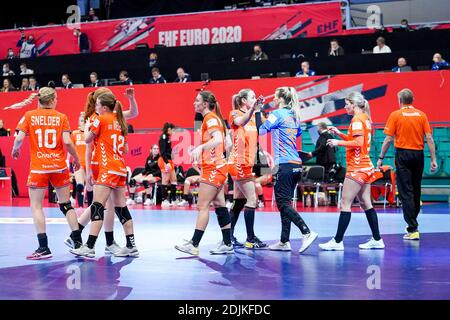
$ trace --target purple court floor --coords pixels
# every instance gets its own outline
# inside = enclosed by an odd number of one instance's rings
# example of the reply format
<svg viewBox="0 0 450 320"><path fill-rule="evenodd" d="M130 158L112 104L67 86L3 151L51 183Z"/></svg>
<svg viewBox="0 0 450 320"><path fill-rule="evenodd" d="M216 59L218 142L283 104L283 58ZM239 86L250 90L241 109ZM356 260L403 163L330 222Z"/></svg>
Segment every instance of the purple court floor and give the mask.
<svg viewBox="0 0 450 320"><path fill-rule="evenodd" d="M358 249L358 244L369 239L370 231L363 213L354 213L346 236L344 252L320 252L317 244L329 240L334 234L339 214L331 212L304 213L304 218L311 229L318 232L320 238L303 254L299 256L300 234L293 226L291 236L292 252L251 251L239 248L233 256L213 256L208 253L222 237L213 214L200 247L200 257L191 257L175 250L174 245L192 236L196 215L196 211L180 210L132 210L136 232L136 242L141 254L140 258L116 258L103 254L105 243L103 233L98 239L95 260L77 259L69 253L63 242L69 230L57 208L47 208L49 245L54 255L52 259L44 261L27 261L25 257L38 247L29 207L0 207L0 299L112 299L205 300L329 299L450 299L450 208L448 204L424 205L420 220L421 241L411 242L401 240L405 225L400 211L395 209L379 210L380 227L386 246L385 250L362 251ZM257 212L255 231L258 236L271 244L278 240L280 230L279 215L273 212ZM236 230L239 240L245 240L245 227L242 216ZM115 238L123 246L125 241L120 224L116 221Z"/></svg>

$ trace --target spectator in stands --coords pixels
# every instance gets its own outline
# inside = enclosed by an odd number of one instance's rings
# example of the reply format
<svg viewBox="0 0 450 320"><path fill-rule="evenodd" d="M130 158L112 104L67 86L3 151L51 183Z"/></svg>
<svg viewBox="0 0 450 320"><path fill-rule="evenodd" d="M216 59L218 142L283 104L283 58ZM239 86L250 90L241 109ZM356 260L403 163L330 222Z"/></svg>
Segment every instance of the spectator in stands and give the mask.
<svg viewBox="0 0 450 320"><path fill-rule="evenodd" d="M26 64L27 63L21 63L20 66L20 75L30 75L34 74L34 70L30 69L29 70Z"/></svg>
<svg viewBox="0 0 450 320"><path fill-rule="evenodd" d="M71 89L73 86L72 82L71 82L68 74L63 74L62 77L62 87L65 89Z"/></svg>
<svg viewBox="0 0 450 320"><path fill-rule="evenodd" d="M254 47L254 52L251 57L250 60L253 61L268 60L268 55L262 51L262 49L261 45L257 44Z"/></svg>
<svg viewBox="0 0 450 320"><path fill-rule="evenodd" d="M390 48L385 44L385 38L381 37L378 37L376 41L378 45L373 48L373 52L374 54L385 53L390 53L392 52Z"/></svg>
<svg viewBox="0 0 450 320"><path fill-rule="evenodd" d="M7 77L3 82L3 86L0 91L3 92L8 92L15 91L15 89L11 82Z"/></svg>
<svg viewBox="0 0 450 320"><path fill-rule="evenodd" d="M100 87L102 86L102 82L98 79L98 74L96 72L92 72L90 75L90 83L89 87Z"/></svg>
<svg viewBox="0 0 450 320"><path fill-rule="evenodd" d="M20 91L28 91L29 89L29 82L28 78L23 78L22 81L20 89Z"/></svg>
<svg viewBox="0 0 450 320"><path fill-rule="evenodd" d="M90 8L89 13L87 19L88 22L96 21L100 21L99 20L98 16L96 16L94 8Z"/></svg>
<svg viewBox="0 0 450 320"><path fill-rule="evenodd" d="M37 82L36 77L33 76L29 78L29 90L34 91L39 90L40 88L39 84Z"/></svg>
<svg viewBox="0 0 450 320"><path fill-rule="evenodd" d="M330 47L328 52L328 56L343 56L344 54L344 49L341 47L336 39L334 39L330 41Z"/></svg>
<svg viewBox="0 0 450 320"><path fill-rule="evenodd" d="M153 52L149 54L149 66L150 68L157 67L158 65L158 55L155 53Z"/></svg>
<svg viewBox="0 0 450 320"><path fill-rule="evenodd" d="M4 78L6 76L13 76L15 75L14 71L10 70L10 65L7 63L6 62L3 66L3 74Z"/></svg>
<svg viewBox="0 0 450 320"><path fill-rule="evenodd" d="M449 63L445 61L440 53L435 53L433 57L433 61L434 63L432 67L432 70L437 70L448 69L449 67Z"/></svg>
<svg viewBox="0 0 450 320"><path fill-rule="evenodd" d="M74 30L74 37L75 35L78 39L78 44L80 53L89 53L90 51L90 43L88 38L86 34L81 32L81 30L77 28L77 29Z"/></svg>
<svg viewBox="0 0 450 320"><path fill-rule="evenodd" d="M309 153L309 157L316 157L316 163L319 165L324 167L325 171L325 178L328 179L328 175L330 170L336 163L336 148L327 146L327 139L333 139L333 136L328 132L328 128L326 123L322 122L317 125L320 135L316 143L315 150Z"/></svg>
<svg viewBox="0 0 450 320"><path fill-rule="evenodd" d="M305 61L301 63L301 69L300 71L296 73L296 77L305 77L312 76L316 75L316 72L310 69L310 65L308 61Z"/></svg>
<svg viewBox="0 0 450 320"><path fill-rule="evenodd" d="M133 85L133 83L129 76L128 72L124 70L122 70L119 74L119 78L121 82L121 85Z"/></svg>
<svg viewBox="0 0 450 320"><path fill-rule="evenodd" d="M7 59L15 59L16 57L12 48L8 48L8 52L6 58Z"/></svg>
<svg viewBox="0 0 450 320"><path fill-rule="evenodd" d="M398 60L398 65L391 70L394 72L399 72L397 73L403 72L407 72L412 71L412 68L406 64L408 63L404 57L400 57Z"/></svg>
<svg viewBox="0 0 450 320"><path fill-rule="evenodd" d="M16 46L20 48L20 52L19 57L22 58L33 58L37 57L37 50L33 35L29 35L27 39L24 32L25 31L21 30L21 38L18 42Z"/></svg>
<svg viewBox="0 0 450 320"><path fill-rule="evenodd" d="M192 81L191 76L187 73L185 73L184 69L181 67L180 66L177 70L177 77L174 82L179 83L183 83L190 82Z"/></svg>
<svg viewBox="0 0 450 320"><path fill-rule="evenodd" d="M9 136L10 134L10 130L5 129L4 127L4 123L2 119L0 119L0 136Z"/></svg>
<svg viewBox="0 0 450 320"><path fill-rule="evenodd" d="M401 30L407 31L407 32L411 31L415 31L414 30L409 24L408 20L406 19L402 19L401 22L401 27L400 25Z"/></svg>
<svg viewBox="0 0 450 320"><path fill-rule="evenodd" d="M153 68L152 69L152 77L149 82L149 84L156 84L167 83L166 79L160 74L160 72L159 68L155 67Z"/></svg>

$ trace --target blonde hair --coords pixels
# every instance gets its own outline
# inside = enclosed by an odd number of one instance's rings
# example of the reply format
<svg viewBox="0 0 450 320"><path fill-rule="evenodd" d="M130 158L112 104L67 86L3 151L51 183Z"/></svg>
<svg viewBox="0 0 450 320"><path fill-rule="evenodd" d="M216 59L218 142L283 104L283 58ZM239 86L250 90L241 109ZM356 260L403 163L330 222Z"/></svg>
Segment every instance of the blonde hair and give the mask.
<svg viewBox="0 0 450 320"><path fill-rule="evenodd" d="M90 92L87 97L87 99L84 111L84 117L85 121L93 114L95 113L96 99L97 101L98 96L104 93L111 92L109 93L113 92L108 88L102 87L93 92Z"/></svg>
<svg viewBox="0 0 450 320"><path fill-rule="evenodd" d="M46 106L48 105L56 99L56 90L52 88L48 87L44 87L40 89L38 95L39 98L38 99L40 105Z"/></svg>
<svg viewBox="0 0 450 320"><path fill-rule="evenodd" d="M369 119L371 120L370 110L370 106L368 102L363 95L359 92L351 92L346 98L346 100L355 105L368 115Z"/></svg>
<svg viewBox="0 0 450 320"><path fill-rule="evenodd" d="M232 100L232 105L234 110L237 110L241 108L243 98L244 99L248 99L248 94L254 90L248 89L243 89L238 92L238 93L233 95Z"/></svg>
<svg viewBox="0 0 450 320"><path fill-rule="evenodd" d="M300 122L300 107L299 100L296 89L292 87L280 87L276 89L276 95L277 97L282 99L285 105L285 107L293 111L295 117L298 122Z"/></svg>
<svg viewBox="0 0 450 320"><path fill-rule="evenodd" d="M128 133L128 129L126 121L123 114L122 105L120 101L116 100L116 98L112 92L105 92L97 97L101 105L107 107L112 113L115 109L116 111L117 119L121 128L122 133L125 137Z"/></svg>

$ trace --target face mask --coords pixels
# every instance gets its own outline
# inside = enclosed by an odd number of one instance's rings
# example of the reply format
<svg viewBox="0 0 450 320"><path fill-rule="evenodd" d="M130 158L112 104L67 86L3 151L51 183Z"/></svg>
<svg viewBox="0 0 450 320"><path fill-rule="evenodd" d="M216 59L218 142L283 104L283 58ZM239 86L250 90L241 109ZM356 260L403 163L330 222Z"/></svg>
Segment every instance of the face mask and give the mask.
<svg viewBox="0 0 450 320"><path fill-rule="evenodd" d="M14 56L14 53L13 52L9 52L8 55L9 56Z"/></svg>
<svg viewBox="0 0 450 320"><path fill-rule="evenodd" d="M28 40L27 42L28 44L32 44L33 42L33 40Z"/></svg>
<svg viewBox="0 0 450 320"><path fill-rule="evenodd" d="M8 73L9 71L7 68L3 68L3 73Z"/></svg>

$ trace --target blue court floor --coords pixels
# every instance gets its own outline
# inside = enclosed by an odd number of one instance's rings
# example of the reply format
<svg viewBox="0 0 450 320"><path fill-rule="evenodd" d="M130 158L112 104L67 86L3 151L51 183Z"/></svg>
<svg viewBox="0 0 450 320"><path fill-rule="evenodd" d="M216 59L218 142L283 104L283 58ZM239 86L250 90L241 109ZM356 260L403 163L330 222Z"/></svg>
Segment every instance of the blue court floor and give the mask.
<svg viewBox="0 0 450 320"><path fill-rule="evenodd" d="M401 240L405 225L401 212L396 209L378 210L381 231L386 245L386 250L364 251L358 250L358 244L368 240L370 232L364 213L354 213L346 236L344 252L319 252L317 244L328 240L334 235L338 220L337 212L310 212L302 215L311 229L319 233L319 238L305 254L299 255L300 235L297 228L293 227L291 236L292 252L251 251L239 248L233 256L213 256L208 253L221 239L221 234L213 213L200 247L200 258L188 256L174 249L173 245L192 237L197 212L186 210L154 210L132 209L135 225L136 242L141 254L139 258L116 258L103 254L105 239L101 233L96 248L96 260L76 259L62 242L70 231L57 208L47 208L49 245L54 255L52 259L44 261L28 261L24 258L38 247L29 207L0 207L0 299L150 299L179 300L300 299L450 299L450 208L448 204L430 204L424 206L419 219L421 235L421 241L412 242ZM258 237L270 243L277 242L281 226L278 213L257 211L255 230ZM236 234L241 241L245 241L245 228L242 216L236 228ZM125 241L120 224L116 222L115 239L123 246ZM88 232L84 231L82 236L86 241Z"/></svg>

